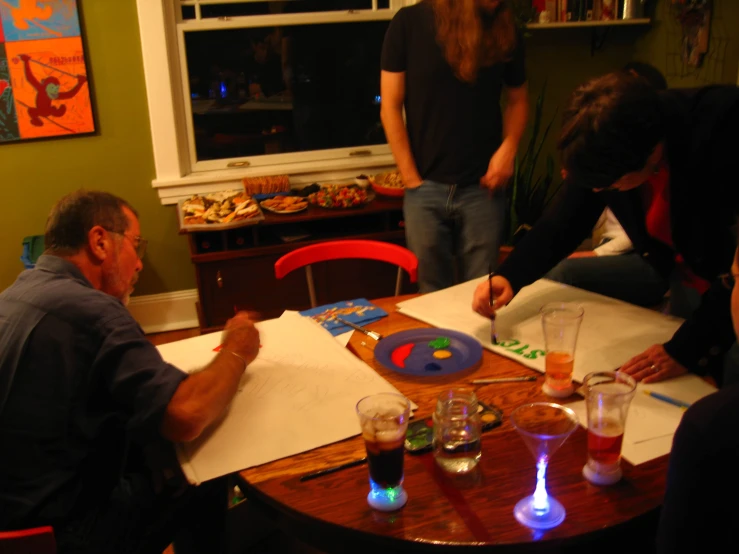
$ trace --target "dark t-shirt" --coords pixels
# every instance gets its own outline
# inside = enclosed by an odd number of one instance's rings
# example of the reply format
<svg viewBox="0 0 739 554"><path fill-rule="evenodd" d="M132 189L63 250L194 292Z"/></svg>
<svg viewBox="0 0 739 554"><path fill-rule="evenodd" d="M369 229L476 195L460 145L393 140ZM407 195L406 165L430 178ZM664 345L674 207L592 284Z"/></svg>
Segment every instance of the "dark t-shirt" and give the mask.
<svg viewBox="0 0 739 554"><path fill-rule="evenodd" d="M428 2L421 3L401 9L390 23L383 46L381 65L382 70L390 72L406 72L406 92L405 99L406 121L412 154L422 178L449 184L476 184L486 172L491 157L502 142L502 119L500 107L501 90L503 85L514 88L522 86L526 81L523 46L519 35L516 48L510 61L481 68L474 84L462 82L454 74L437 42L433 9Z"/></svg>
<svg viewBox="0 0 739 554"><path fill-rule="evenodd" d="M739 481L736 477L736 470L739 463L739 436L736 431L739 424L739 384L733 384L696 402L685 414L676 432L673 442L668 473L666 493L657 538L657 552L661 554L708 552L739 552L739 528L736 524L738 512L733 502L739 493Z"/></svg>
<svg viewBox="0 0 739 554"><path fill-rule="evenodd" d="M93 288L74 264L61 258L43 254L34 269L23 272L13 285L0 294L0 530L56 522L75 516L79 510L90 510L105 499L117 484L126 459L129 437L145 444L160 440L159 427L169 401L186 374L164 361L125 307L115 298Z"/></svg>

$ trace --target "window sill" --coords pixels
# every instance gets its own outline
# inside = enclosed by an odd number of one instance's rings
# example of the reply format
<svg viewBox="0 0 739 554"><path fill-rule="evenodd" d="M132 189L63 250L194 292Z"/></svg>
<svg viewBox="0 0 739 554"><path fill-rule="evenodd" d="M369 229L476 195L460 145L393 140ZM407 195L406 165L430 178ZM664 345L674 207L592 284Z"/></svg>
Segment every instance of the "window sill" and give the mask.
<svg viewBox="0 0 739 554"><path fill-rule="evenodd" d="M157 190L162 205L176 204L179 199L193 195L243 187L242 182L243 177L289 174L291 187L301 187L315 182L342 181L350 180L360 173L377 173L395 169L395 163L392 155L388 154L369 158L295 163L269 167L228 169L188 174L177 178L157 178L152 181L152 186Z"/></svg>

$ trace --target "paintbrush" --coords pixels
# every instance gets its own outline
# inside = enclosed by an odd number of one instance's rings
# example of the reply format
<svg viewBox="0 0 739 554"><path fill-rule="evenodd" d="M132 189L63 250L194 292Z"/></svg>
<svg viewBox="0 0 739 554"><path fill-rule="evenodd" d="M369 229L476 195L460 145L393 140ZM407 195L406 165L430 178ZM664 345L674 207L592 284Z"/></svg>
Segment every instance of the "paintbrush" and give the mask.
<svg viewBox="0 0 739 554"><path fill-rule="evenodd" d="M495 300L493 290L492 282L492 278L494 274L492 267L492 262L490 262L489 267L489 276L488 280L489 290L489 304L492 309L495 304ZM491 339L492 344L496 345L498 344L496 322L496 316L494 312L490 317L491 325L491 329L490 333Z"/></svg>

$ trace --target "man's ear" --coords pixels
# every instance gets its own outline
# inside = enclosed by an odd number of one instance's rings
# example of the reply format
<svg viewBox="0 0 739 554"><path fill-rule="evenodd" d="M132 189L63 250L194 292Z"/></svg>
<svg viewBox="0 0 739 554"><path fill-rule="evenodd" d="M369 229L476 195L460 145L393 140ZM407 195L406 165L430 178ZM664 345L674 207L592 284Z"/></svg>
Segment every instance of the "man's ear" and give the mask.
<svg viewBox="0 0 739 554"><path fill-rule="evenodd" d="M88 233L88 247L92 258L100 262L104 261L111 254L111 248L113 247L111 235L101 226L97 225L90 229Z"/></svg>

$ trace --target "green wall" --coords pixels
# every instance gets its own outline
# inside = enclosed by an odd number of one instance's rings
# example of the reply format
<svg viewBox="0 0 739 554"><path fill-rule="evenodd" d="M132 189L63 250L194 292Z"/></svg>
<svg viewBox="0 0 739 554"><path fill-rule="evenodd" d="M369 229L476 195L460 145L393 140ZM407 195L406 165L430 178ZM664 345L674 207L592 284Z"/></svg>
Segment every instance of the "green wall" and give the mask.
<svg viewBox="0 0 739 554"><path fill-rule="evenodd" d="M175 209L161 205L151 183L154 167L135 0L77 0L81 7L87 50L98 132L97 136L0 144L0 184L6 209L0 220L0 290L11 284L23 266L20 259L23 236L42 234L47 214L55 201L64 194L78 188L107 190L125 198L139 211L143 235L151 241L137 289L137 295L195 288L195 277L189 259L185 237L178 235Z"/></svg>
<svg viewBox="0 0 739 554"><path fill-rule="evenodd" d="M136 294L151 294L195 287L194 271L190 263L185 238L177 234L176 215L172 207L162 207L151 184L154 172L135 0L79 0L83 10L84 25L99 132L97 136L0 145L0 158L5 211L0 221L0 289L7 287L22 268L20 260L22 237L42 233L46 216L54 201L64 194L79 187L112 191L130 201L140 212L143 233L151 242ZM591 55L590 48L592 33L590 29L550 29L533 31L527 41L528 62L532 91L535 95L546 78L548 83L546 119L578 83L618 67L632 59L650 62L667 74L671 86L695 86L709 82L736 83L739 59L739 3L735 0L717 0L712 47L721 61L711 58L712 66L698 74L683 75L669 64L670 54L676 52L676 27L670 16L667 0L658 0L655 22L651 26L614 28L608 31L601 49ZM556 125L546 148L553 150Z"/></svg>

